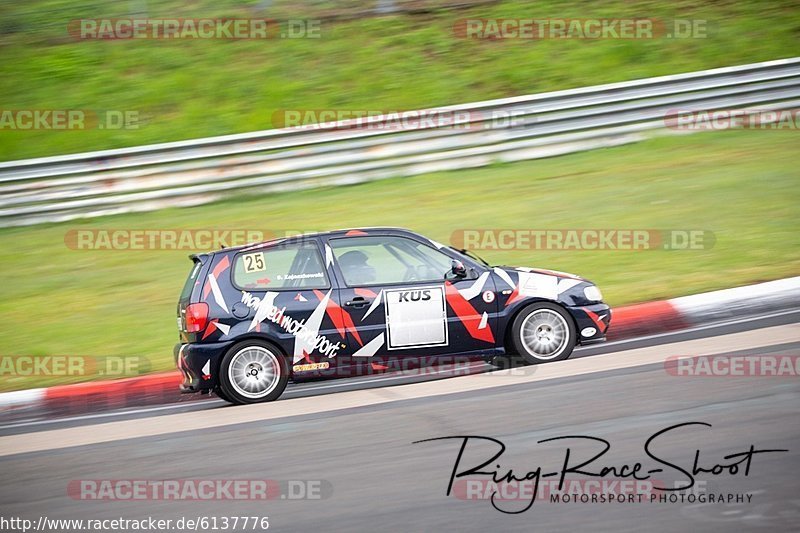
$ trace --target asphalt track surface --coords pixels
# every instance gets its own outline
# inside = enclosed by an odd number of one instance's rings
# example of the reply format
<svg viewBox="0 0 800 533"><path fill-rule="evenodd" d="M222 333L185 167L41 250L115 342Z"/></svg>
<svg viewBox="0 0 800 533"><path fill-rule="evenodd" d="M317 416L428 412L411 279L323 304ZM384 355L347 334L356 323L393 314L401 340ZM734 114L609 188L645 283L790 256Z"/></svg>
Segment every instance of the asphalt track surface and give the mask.
<svg viewBox="0 0 800 533"><path fill-rule="evenodd" d="M800 310L577 350L570 361L496 372L477 362L466 370L438 369L439 374L383 375L292 386L279 402L228 408L218 399L52 420L0 421L1 517L90 519L123 519L268 516L270 529L279 531L342 530L374 531L507 530L631 531L702 530L797 531L800 527L800 422L800 377L679 377L665 371L664 359L679 355L800 355ZM466 500L463 491L445 496L461 440L413 441L463 435L491 437L505 443L501 473L512 467L519 477L541 465L543 472L559 470L570 447L574 462L599 452L598 443L584 439L539 443L544 438L580 435L606 439L611 449L591 467L643 463L645 469L660 466L645 453L644 442L657 431L692 421L712 425L681 427L657 439L657 456L690 470L699 448L701 467L734 462L724 456L754 448L789 450L754 455L749 473L698 474L694 494L749 494L749 503L715 503L658 501L659 491L643 493L643 503L552 503L545 497L520 514L502 514L480 491ZM184 500L84 501L68 495L70 480L143 480L210 479L311 480L323 488L321 498L256 501L188 501ZM479 465L494 454L496 444L472 439L460 467ZM651 477L669 487L688 478L671 467ZM521 510L530 502L523 498L494 502L505 511ZM588 479L570 473L566 479Z"/></svg>

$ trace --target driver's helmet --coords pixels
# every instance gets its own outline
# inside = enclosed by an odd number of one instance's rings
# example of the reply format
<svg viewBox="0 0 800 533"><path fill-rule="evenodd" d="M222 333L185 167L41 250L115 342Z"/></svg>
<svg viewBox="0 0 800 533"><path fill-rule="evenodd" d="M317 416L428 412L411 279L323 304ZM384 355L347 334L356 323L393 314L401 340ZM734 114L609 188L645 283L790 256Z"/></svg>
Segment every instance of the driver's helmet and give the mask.
<svg viewBox="0 0 800 533"><path fill-rule="evenodd" d="M367 264L368 257L364 252L357 250L351 250L339 257L339 263L342 270L348 283L356 285L374 282L377 278L375 268Z"/></svg>

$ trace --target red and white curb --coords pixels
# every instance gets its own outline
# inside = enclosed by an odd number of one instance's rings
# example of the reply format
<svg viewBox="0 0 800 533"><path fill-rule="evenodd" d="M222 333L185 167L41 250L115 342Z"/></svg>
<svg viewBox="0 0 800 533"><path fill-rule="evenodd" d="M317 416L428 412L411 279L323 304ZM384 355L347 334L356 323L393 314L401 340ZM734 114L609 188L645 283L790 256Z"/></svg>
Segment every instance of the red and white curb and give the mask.
<svg viewBox="0 0 800 533"><path fill-rule="evenodd" d="M659 301L632 305L613 309L611 325L607 334L608 340L617 340L672 331L714 322L778 311L798 306L800 302L800 277L794 277L774 281Z"/></svg>
<svg viewBox="0 0 800 533"><path fill-rule="evenodd" d="M15 408L34 408L57 414L71 414L89 412L97 409L118 408L176 402L182 397L177 390L182 378L179 371L169 371L130 378L115 380L97 381L9 392L0 394L0 411Z"/></svg>
<svg viewBox="0 0 800 533"><path fill-rule="evenodd" d="M778 311L795 307L800 303L800 276L780 280L659 301L614 308L608 335L609 341L668 332L722 320ZM174 403L185 397L179 394L178 387L182 377L177 370L118 380L91 382L9 392L0 394L0 412L10 409L34 409L53 414L77 414L103 409Z"/></svg>

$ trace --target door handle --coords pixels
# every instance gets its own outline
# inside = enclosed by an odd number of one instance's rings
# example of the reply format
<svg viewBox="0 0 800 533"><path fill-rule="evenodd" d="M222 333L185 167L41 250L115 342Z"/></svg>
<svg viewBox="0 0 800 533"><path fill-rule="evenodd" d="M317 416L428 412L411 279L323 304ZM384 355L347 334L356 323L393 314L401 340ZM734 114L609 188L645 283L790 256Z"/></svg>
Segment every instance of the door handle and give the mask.
<svg viewBox="0 0 800 533"><path fill-rule="evenodd" d="M345 306L349 307L360 308L368 305L372 302L360 296L358 296L349 301L345 302Z"/></svg>

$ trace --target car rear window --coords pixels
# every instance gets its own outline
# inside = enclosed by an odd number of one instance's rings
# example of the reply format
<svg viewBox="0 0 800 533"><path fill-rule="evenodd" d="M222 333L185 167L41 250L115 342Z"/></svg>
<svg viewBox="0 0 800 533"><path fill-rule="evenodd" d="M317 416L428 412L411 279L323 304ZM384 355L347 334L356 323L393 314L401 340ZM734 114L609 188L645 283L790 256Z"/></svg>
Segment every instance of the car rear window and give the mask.
<svg viewBox="0 0 800 533"><path fill-rule="evenodd" d="M235 286L242 289L261 289L265 290L295 288L309 289L318 288L327 288L329 284L324 265L317 246L313 243L302 243L277 246L241 253L235 257L233 269L233 281Z"/></svg>
<svg viewBox="0 0 800 533"><path fill-rule="evenodd" d="M198 275L202 265L199 260L195 260L193 264L188 277L184 285L180 296L180 300L187 300L189 299L196 279Z"/></svg>

